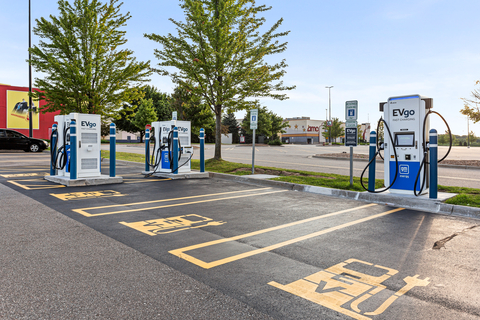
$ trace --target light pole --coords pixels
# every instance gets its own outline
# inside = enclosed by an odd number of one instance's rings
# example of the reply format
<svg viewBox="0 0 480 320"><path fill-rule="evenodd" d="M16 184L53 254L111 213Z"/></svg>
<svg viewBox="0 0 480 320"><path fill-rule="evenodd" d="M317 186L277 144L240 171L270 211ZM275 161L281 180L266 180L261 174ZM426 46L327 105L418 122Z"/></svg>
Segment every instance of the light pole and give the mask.
<svg viewBox="0 0 480 320"><path fill-rule="evenodd" d="M33 136L33 130L32 109L32 96L31 98L32 90L32 75L31 64L30 59L31 61L31 55L30 51L31 47L31 0L29 0L29 137L32 138Z"/></svg>
<svg viewBox="0 0 480 320"><path fill-rule="evenodd" d="M328 120L331 121L331 88L333 88L333 86L327 86L324 88L328 88L329 90L329 116ZM330 126L329 133L329 144L331 144L331 128Z"/></svg>
<svg viewBox="0 0 480 320"><path fill-rule="evenodd" d="M468 148L470 148L469 133L469 116L467 116L467 142L468 140L467 144Z"/></svg>

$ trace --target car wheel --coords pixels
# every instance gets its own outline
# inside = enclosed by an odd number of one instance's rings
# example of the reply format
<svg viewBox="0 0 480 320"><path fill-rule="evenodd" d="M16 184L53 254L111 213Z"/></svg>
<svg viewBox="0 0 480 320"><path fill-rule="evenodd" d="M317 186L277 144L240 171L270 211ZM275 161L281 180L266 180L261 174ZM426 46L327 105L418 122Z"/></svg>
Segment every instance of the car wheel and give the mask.
<svg viewBox="0 0 480 320"><path fill-rule="evenodd" d="M38 144L33 143L33 144L30 145L29 150L29 151L34 152L39 152L40 150L40 148Z"/></svg>

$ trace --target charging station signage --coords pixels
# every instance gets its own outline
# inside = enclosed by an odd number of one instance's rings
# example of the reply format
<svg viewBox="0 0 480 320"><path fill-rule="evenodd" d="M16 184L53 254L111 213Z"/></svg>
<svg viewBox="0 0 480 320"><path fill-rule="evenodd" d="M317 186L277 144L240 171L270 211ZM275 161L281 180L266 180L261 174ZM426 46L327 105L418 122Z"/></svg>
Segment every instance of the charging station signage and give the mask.
<svg viewBox="0 0 480 320"><path fill-rule="evenodd" d="M358 132L356 127L354 128L345 128L345 146L348 147L356 147L357 145Z"/></svg>
<svg viewBox="0 0 480 320"><path fill-rule="evenodd" d="M345 120L348 121L357 120L358 118L358 101L356 100L352 101L346 101L345 108Z"/></svg>
<svg viewBox="0 0 480 320"><path fill-rule="evenodd" d="M258 109L252 109L250 112L250 129L257 129L258 125Z"/></svg>

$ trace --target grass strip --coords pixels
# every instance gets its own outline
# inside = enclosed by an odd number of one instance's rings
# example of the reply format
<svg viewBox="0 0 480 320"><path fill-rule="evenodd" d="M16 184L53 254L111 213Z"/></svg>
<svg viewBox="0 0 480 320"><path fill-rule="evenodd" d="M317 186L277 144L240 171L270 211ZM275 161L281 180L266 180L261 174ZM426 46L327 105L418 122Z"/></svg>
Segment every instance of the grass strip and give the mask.
<svg viewBox="0 0 480 320"><path fill-rule="evenodd" d="M353 186L350 188L350 177L341 175L279 168L259 166L255 166L256 173L262 173L276 175L280 177L272 180L308 185L355 191L365 191L361 185L359 177L353 177ZM439 192L457 193L458 195L445 201L446 203L473 207L480 207L480 189L472 188L443 186L439 184L438 189ZM222 160L209 159L205 161L206 171L238 175L247 175L251 174L251 165L226 161ZM120 152L116 152L117 160L124 160L142 163L145 163L145 155L139 154ZM191 167L196 170L200 169L200 160L191 160ZM376 179L376 188L383 188L383 179ZM109 158L109 151L102 149L102 157ZM364 185L368 187L368 179L364 179Z"/></svg>

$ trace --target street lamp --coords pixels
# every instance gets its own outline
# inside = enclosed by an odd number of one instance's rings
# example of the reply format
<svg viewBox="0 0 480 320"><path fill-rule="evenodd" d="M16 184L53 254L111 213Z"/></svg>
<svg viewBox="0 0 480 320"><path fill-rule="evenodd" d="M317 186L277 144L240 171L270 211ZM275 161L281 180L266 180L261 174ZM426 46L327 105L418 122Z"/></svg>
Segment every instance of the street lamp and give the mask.
<svg viewBox="0 0 480 320"><path fill-rule="evenodd" d="M32 90L32 71L31 64L30 59L31 61L31 55L30 51L31 47L31 0L29 0L29 137L32 138L33 136L33 130L32 109L32 96L31 98Z"/></svg>
<svg viewBox="0 0 480 320"><path fill-rule="evenodd" d="M331 121L331 91L330 91L333 86L327 86L324 88L328 88L329 90L329 116L328 120ZM330 126L329 133L329 144L331 144L331 128Z"/></svg>

